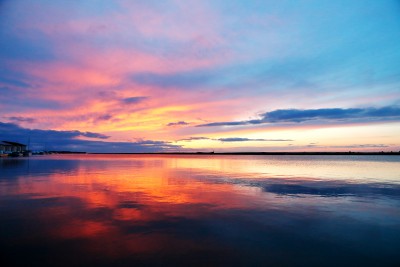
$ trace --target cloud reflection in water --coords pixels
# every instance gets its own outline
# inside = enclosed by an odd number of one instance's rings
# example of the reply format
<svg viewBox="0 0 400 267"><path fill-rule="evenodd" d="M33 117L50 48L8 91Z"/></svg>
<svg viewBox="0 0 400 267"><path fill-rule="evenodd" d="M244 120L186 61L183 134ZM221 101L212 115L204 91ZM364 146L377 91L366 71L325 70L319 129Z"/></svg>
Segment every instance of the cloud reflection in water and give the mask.
<svg viewBox="0 0 400 267"><path fill-rule="evenodd" d="M65 266L89 265L106 266L124 266L132 264L163 265L278 265L285 266L302 265L348 266L361 263L366 266L398 264L396 257L400 238L399 198L400 185L393 177L345 178L350 166L354 168L376 168L399 167L400 162L392 159L388 161L356 161L346 157L336 159L338 166L345 166L329 178L325 175L299 178L291 175L295 165L302 174L302 166L319 168L332 163L332 159L320 162L300 158L196 156L84 156L49 156L26 159L6 159L0 161L0 204L1 216L0 245L2 258L8 260L12 265L35 264Z"/></svg>

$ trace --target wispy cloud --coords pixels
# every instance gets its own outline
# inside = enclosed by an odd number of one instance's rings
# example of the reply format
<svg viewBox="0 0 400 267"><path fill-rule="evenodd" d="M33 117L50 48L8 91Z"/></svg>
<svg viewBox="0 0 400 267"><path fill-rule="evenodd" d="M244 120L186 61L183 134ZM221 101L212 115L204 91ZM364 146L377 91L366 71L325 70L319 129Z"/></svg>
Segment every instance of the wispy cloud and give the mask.
<svg viewBox="0 0 400 267"><path fill-rule="evenodd" d="M140 96L138 97L130 97L122 99L122 102L126 104L137 104L142 102L148 98L146 97Z"/></svg>
<svg viewBox="0 0 400 267"><path fill-rule="evenodd" d="M95 118L94 121L97 122L103 121L107 121L113 118L114 117L110 114L103 114L105 115L101 115Z"/></svg>
<svg viewBox="0 0 400 267"><path fill-rule="evenodd" d="M390 146L383 144L357 144L359 145L354 145L332 146L326 146L326 148L386 148Z"/></svg>
<svg viewBox="0 0 400 267"><path fill-rule="evenodd" d="M225 138L213 139L223 142L257 142L255 141L264 142L279 142L294 141L291 139L262 139L244 138L236 137L232 137L230 138Z"/></svg>
<svg viewBox="0 0 400 267"><path fill-rule="evenodd" d="M199 137L190 137L186 138L178 140L179 141L186 141L188 142L202 140L208 140L224 142L279 142L294 141L291 139L271 139L257 138L253 138L233 137L219 138Z"/></svg>
<svg viewBox="0 0 400 267"><path fill-rule="evenodd" d="M194 88L201 87L205 85L209 82L216 78L216 74L212 74L205 72L197 71L192 72L182 72L171 74L146 73L138 73L131 76L132 80L137 83L145 85L150 85L165 88L173 87L178 88L178 87L185 88Z"/></svg>
<svg viewBox="0 0 400 267"><path fill-rule="evenodd" d="M396 106L386 106L388 107L374 108L350 108L346 109L340 108L312 109L305 110L295 109L285 109L272 111L261 114L261 118L252 120L239 121L217 122L198 125L196 127L225 126L234 126L258 124L273 123L299 123L309 121L317 121L321 123L328 122L344 122L349 121L356 122L379 121L385 120L400 121L400 107Z"/></svg>
<svg viewBox="0 0 400 267"><path fill-rule="evenodd" d="M180 121L176 122L172 122L167 124L167 126L178 126L189 125L189 123L184 121Z"/></svg>
<svg viewBox="0 0 400 267"><path fill-rule="evenodd" d="M189 138L185 138L177 140L178 141L186 141L188 142L200 140L210 140L210 138L206 137L187 137Z"/></svg>
<svg viewBox="0 0 400 267"><path fill-rule="evenodd" d="M18 122L34 123L35 121L36 123L36 119L29 117L13 116L9 117L7 117L5 118L11 121Z"/></svg>

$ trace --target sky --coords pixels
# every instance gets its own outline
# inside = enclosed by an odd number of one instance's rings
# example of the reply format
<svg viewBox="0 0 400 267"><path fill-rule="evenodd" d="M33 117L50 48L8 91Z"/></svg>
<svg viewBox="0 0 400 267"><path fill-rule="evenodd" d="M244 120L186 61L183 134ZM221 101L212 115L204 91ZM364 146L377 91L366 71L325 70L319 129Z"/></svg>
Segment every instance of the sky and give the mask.
<svg viewBox="0 0 400 267"><path fill-rule="evenodd" d="M305 1L233 0L173 0L167 1L131 0L0 0L0 140L15 141L29 144L32 150L63 150L97 152L288 151L400 151L400 0L309 0Z"/></svg>

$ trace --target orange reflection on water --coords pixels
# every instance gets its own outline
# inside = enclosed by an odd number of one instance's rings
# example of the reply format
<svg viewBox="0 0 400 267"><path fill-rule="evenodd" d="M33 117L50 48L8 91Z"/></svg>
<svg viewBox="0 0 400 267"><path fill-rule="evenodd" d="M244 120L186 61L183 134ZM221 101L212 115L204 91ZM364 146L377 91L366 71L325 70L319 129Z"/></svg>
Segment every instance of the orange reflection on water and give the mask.
<svg viewBox="0 0 400 267"><path fill-rule="evenodd" d="M168 221L173 223L182 219L189 220L197 218L205 218L219 210L234 209L249 209L259 200L260 189L252 187L247 187L226 183L216 183L197 177L192 176L181 166L188 161L179 162L176 158L168 159L153 158L141 160L133 158L115 160L99 157L95 157L87 160L93 160L85 165L79 163L67 172L56 170L39 175L33 175L28 179L24 177L19 177L14 185L10 186L7 195L12 196L24 196L31 200L39 201L40 207L34 217L49 226L44 229L46 235L58 239L72 240L81 239L88 240L84 249L92 253L102 253L108 257L119 257L124 254L149 252L156 250L165 250L165 244L169 242L182 249L186 249L201 246L188 240L177 240L175 235L152 230L152 224L166 224L168 228ZM110 243L119 243L120 249L116 250ZM98 242L107 243L99 246Z"/></svg>
<svg viewBox="0 0 400 267"><path fill-rule="evenodd" d="M192 252L199 253L206 250L210 253L232 254L230 242L239 236L241 241L258 240L258 233L265 233L258 242L265 242L265 247L269 246L268 238L279 232L284 236L293 236L293 240L289 239L290 243L296 243L297 227L304 227L304 220L315 217L318 225L325 221L329 231L333 213L338 218L354 217L360 220L372 216L394 220L397 209L378 198L394 196L397 191L386 191L385 187L370 185L371 181L377 181L381 178L375 173L386 174L388 168L399 167L399 161L343 160L334 157L321 161L302 158L207 156L129 156L76 155L70 156L52 156L18 160L9 166L20 165L19 172L8 172L8 179L1 179L1 198L11 203L0 207L7 210L9 206L17 205L14 219L33 223L35 231L25 232L16 229L16 235L22 235L21 240L38 242L44 237L51 242L66 242L75 246L70 250L82 252L81 259L88 256L88 265L93 257L104 262L135 257L134 261L154 255L173 257ZM382 184L400 180L398 174L391 173L382 180ZM376 198L371 202L363 195L358 196L353 193L372 192ZM338 182L345 180L368 185L352 187ZM363 176L360 170L370 168L369 176ZM353 203L348 192L361 200ZM339 168L335 173L330 174L333 168ZM294 175L296 169L300 176ZM223 247L218 242L225 242Z"/></svg>

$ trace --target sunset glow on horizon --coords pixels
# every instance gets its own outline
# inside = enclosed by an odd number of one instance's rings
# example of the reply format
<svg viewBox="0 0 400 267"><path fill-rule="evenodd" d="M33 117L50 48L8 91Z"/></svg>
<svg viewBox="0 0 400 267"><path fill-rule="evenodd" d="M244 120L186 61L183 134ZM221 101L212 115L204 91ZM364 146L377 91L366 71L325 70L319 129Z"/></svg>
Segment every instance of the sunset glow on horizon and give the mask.
<svg viewBox="0 0 400 267"><path fill-rule="evenodd" d="M0 3L0 139L28 144L32 150L59 150L99 152L284 151L400 151L400 3L394 0L369 1L182 1L178 0L164 1L95 1L7 0Z"/></svg>

